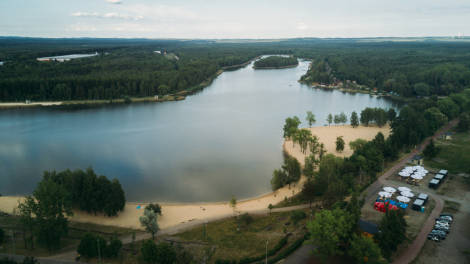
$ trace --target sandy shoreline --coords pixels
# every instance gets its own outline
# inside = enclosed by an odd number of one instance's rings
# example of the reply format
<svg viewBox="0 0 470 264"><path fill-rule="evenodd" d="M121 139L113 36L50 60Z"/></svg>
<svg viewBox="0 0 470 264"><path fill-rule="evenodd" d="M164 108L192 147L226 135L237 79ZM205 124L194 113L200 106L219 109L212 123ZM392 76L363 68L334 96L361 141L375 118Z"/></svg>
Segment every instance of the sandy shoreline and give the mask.
<svg viewBox="0 0 470 264"><path fill-rule="evenodd" d="M258 198L254 198L239 202L235 211L230 208L228 202L224 203L194 204L190 205L186 204L162 204L162 209L163 215L158 219L158 223L161 229L168 228L183 223L194 220L198 220L233 214L234 216L240 212L266 210L269 204L276 204L293 195L293 190L296 195L300 191L300 187L305 178L303 176L300 182L295 188L286 186L277 191L277 195L270 193ZM387 138L389 134L389 125L379 128L375 126L371 127L360 126L354 129L350 125L340 126L318 127L309 128L313 134L317 135L322 143L324 143L328 153L332 153L339 156L350 156L352 152L347 145L342 153L335 152L335 140L338 135L344 135L344 139L346 143L357 138L361 138L370 140L381 130ZM102 214L97 216L80 211L75 211L75 216L69 220L75 221L130 228L141 229L139 219L143 212L143 209L137 209L138 205L146 205L142 203L127 203L124 212L118 214L118 217L104 217ZM0 197L0 210L11 214L22 197ZM292 148L292 141L284 141L284 148L289 154L297 158L301 164L304 164L305 155L301 153L298 144Z"/></svg>

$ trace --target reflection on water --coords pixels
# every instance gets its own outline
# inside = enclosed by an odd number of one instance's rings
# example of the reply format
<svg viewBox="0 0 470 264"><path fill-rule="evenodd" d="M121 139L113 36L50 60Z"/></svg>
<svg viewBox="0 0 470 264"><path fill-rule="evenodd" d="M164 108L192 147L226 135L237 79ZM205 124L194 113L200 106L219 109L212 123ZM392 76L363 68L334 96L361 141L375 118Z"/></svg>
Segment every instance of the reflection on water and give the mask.
<svg viewBox="0 0 470 264"><path fill-rule="evenodd" d="M285 118L297 115L302 122L301 127L306 127L306 111L313 111L316 116L318 126L325 125L328 113L339 114L342 110L349 116L352 111L359 112L366 107L402 107L398 103L386 98L372 98L368 95L343 93L331 89L316 90L296 82L307 68L309 61L301 61L298 67L293 68L270 70L253 70L251 64L239 69L222 73L210 86L187 97L185 101L154 103L111 104L99 107L76 106L33 109L14 109L0 112L0 195L29 195L42 176L43 170L85 169L91 165L96 173L118 178L124 187L128 201L182 202L186 203L228 201L233 194L238 200L262 195L270 191L269 181L273 170L282 165L282 129Z"/></svg>

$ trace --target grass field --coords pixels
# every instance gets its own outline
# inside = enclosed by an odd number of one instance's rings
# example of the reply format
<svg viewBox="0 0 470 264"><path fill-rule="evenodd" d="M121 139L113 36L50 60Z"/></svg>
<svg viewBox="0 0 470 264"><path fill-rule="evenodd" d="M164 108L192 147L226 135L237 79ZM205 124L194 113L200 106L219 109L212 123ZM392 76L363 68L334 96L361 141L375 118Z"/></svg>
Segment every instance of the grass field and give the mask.
<svg viewBox="0 0 470 264"><path fill-rule="evenodd" d="M451 174L463 173L470 174L470 162L468 162L470 159L470 133L459 133L453 132L452 139L450 140L441 139L436 140L436 146L441 147L441 151L438 153L437 157L431 160L426 160L426 165L430 166L430 167L448 170Z"/></svg>
<svg viewBox="0 0 470 264"><path fill-rule="evenodd" d="M305 209L307 215L307 219L302 220L297 226L291 225L284 225L284 223L289 222L289 212L271 213L266 216L255 217L253 223L248 226L241 222L241 230L238 232L239 223L237 217L223 221L206 225L206 236L204 239L204 226L174 235L174 237L187 242L199 242L208 244L206 251L210 258L209 263L214 263L216 259L229 260L238 260L248 257L255 257L265 254L266 250L266 242L268 242L268 250L274 248L277 243L284 237L284 231L293 233L288 239L288 243L281 250L285 249L299 238L303 237L307 231L303 228L306 222L310 218L311 210ZM267 231L268 226L271 230Z"/></svg>

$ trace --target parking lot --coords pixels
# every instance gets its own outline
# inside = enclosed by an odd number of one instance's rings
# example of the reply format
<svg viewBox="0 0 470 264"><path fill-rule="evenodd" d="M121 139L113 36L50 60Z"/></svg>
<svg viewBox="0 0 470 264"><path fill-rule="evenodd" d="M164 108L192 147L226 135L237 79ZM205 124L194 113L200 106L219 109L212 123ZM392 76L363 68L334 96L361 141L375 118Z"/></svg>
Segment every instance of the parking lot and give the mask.
<svg viewBox="0 0 470 264"><path fill-rule="evenodd" d="M462 252L465 249L470 249L470 227L469 223L470 215L470 207L467 203L460 206L460 211L456 212L455 210L445 209L442 212L448 212L454 215L454 220L450 226L450 232L446 235L446 239L439 242L428 240L425 244L420 253L413 263L417 264L438 263L470 263L470 254ZM467 194L467 198L470 199L470 192Z"/></svg>

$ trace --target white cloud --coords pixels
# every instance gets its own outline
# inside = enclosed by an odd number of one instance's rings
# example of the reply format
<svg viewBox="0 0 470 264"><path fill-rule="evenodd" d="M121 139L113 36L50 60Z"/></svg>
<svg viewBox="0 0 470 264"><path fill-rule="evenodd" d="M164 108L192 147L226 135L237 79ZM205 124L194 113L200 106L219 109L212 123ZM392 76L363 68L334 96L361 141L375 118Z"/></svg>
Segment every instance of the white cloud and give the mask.
<svg viewBox="0 0 470 264"><path fill-rule="evenodd" d="M113 4L120 4L123 2L120 0L105 0L106 3Z"/></svg>
<svg viewBox="0 0 470 264"><path fill-rule="evenodd" d="M97 13L91 13L81 12L78 12L70 14L70 16L85 17L97 17L101 16Z"/></svg>
<svg viewBox="0 0 470 264"><path fill-rule="evenodd" d="M144 19L144 16L140 15L135 16L135 17L125 14L112 13L108 13L102 16L100 14L96 13L77 12L75 13L70 14L70 16L83 17L94 17L109 18L113 18L131 20L140 20Z"/></svg>

